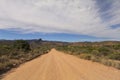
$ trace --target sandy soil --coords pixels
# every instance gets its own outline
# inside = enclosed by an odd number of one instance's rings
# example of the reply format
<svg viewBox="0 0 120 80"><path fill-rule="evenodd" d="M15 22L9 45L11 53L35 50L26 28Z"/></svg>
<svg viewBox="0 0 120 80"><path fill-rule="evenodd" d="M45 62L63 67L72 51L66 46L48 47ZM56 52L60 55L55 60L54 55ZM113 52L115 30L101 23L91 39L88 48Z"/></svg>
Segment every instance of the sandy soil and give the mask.
<svg viewBox="0 0 120 80"><path fill-rule="evenodd" d="M85 60L80 59L75 57L71 55L65 54L61 52L57 51L54 49L52 49L51 52L31 61L26 63L22 65L18 68L16 69L12 72L6 75L2 80L120 80L120 70L119 70L109 67L103 65L98 63Z"/></svg>

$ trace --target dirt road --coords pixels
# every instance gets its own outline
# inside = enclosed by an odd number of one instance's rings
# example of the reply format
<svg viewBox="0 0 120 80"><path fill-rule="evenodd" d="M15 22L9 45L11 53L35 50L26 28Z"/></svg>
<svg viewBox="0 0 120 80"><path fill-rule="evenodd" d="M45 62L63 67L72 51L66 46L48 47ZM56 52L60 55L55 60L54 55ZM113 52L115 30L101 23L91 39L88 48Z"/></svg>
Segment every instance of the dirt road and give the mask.
<svg viewBox="0 0 120 80"><path fill-rule="evenodd" d="M12 72L6 75L2 80L120 80L120 70L115 69L110 67L107 67L101 64L85 60L80 59L75 57L74 56L65 54L61 52L57 51L54 49L52 49L50 53L44 55L38 58L26 63L22 65L18 68Z"/></svg>

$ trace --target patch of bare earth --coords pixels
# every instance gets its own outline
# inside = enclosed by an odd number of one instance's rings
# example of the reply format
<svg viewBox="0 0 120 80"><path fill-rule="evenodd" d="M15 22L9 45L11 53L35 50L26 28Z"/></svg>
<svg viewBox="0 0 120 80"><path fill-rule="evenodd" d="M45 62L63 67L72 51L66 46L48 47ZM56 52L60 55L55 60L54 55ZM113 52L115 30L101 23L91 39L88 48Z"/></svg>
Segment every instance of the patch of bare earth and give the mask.
<svg viewBox="0 0 120 80"><path fill-rule="evenodd" d="M5 76L2 80L120 80L120 70L119 70L109 67L103 65L98 63L85 60L80 59L75 57L71 55L65 54L61 52L57 51L54 49L52 49L51 52L31 61L26 63L22 65L13 72L10 73Z"/></svg>

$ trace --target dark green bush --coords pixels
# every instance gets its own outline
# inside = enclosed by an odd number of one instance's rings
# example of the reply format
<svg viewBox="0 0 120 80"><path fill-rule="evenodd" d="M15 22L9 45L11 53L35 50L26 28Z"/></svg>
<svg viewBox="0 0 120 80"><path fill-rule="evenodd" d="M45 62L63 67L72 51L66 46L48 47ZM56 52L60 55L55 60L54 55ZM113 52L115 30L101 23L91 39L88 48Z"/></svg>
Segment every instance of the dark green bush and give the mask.
<svg viewBox="0 0 120 80"><path fill-rule="evenodd" d="M103 46L98 49L101 54L100 56L106 56L112 52L109 48Z"/></svg>
<svg viewBox="0 0 120 80"><path fill-rule="evenodd" d="M119 60L120 60L120 52L116 53L113 53L108 56L110 59Z"/></svg>
<svg viewBox="0 0 120 80"><path fill-rule="evenodd" d="M16 40L14 43L13 47L18 50L25 51L30 51L30 45L27 41L23 40Z"/></svg>

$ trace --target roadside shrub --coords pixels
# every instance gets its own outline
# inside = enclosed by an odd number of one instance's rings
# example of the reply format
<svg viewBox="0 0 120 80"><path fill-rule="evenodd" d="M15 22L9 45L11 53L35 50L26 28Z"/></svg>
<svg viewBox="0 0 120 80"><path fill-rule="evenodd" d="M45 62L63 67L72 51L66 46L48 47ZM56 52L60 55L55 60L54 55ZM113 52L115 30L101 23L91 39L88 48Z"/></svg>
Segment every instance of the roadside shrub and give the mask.
<svg viewBox="0 0 120 80"><path fill-rule="evenodd" d="M97 50L92 50L92 52L91 53L96 56L100 56L102 54Z"/></svg>
<svg viewBox="0 0 120 80"><path fill-rule="evenodd" d="M80 56L79 57L83 59L90 60L91 60L91 54L80 54Z"/></svg>
<svg viewBox="0 0 120 80"><path fill-rule="evenodd" d="M120 50L120 44L116 45L113 45L113 48L117 50Z"/></svg>
<svg viewBox="0 0 120 80"><path fill-rule="evenodd" d="M9 58L6 56L1 56L0 59L0 63L4 63L9 61Z"/></svg>
<svg viewBox="0 0 120 80"><path fill-rule="evenodd" d="M103 46L98 49L101 54L100 56L106 56L111 53L111 50L108 48Z"/></svg>
<svg viewBox="0 0 120 80"><path fill-rule="evenodd" d="M111 54L107 57L111 58L109 59L120 60L120 53L116 53L118 52Z"/></svg>
<svg viewBox="0 0 120 80"><path fill-rule="evenodd" d="M2 71L5 67L6 66L2 63L0 63L0 71Z"/></svg>
<svg viewBox="0 0 120 80"><path fill-rule="evenodd" d="M97 56L92 55L91 57L91 61L96 62L100 62L100 58Z"/></svg>
<svg viewBox="0 0 120 80"><path fill-rule="evenodd" d="M118 69L120 69L120 63L116 63L115 66L112 66Z"/></svg>
<svg viewBox="0 0 120 80"><path fill-rule="evenodd" d="M30 46L28 42L24 40L17 40L14 42L14 46L13 47L18 50L25 51L30 51Z"/></svg>

